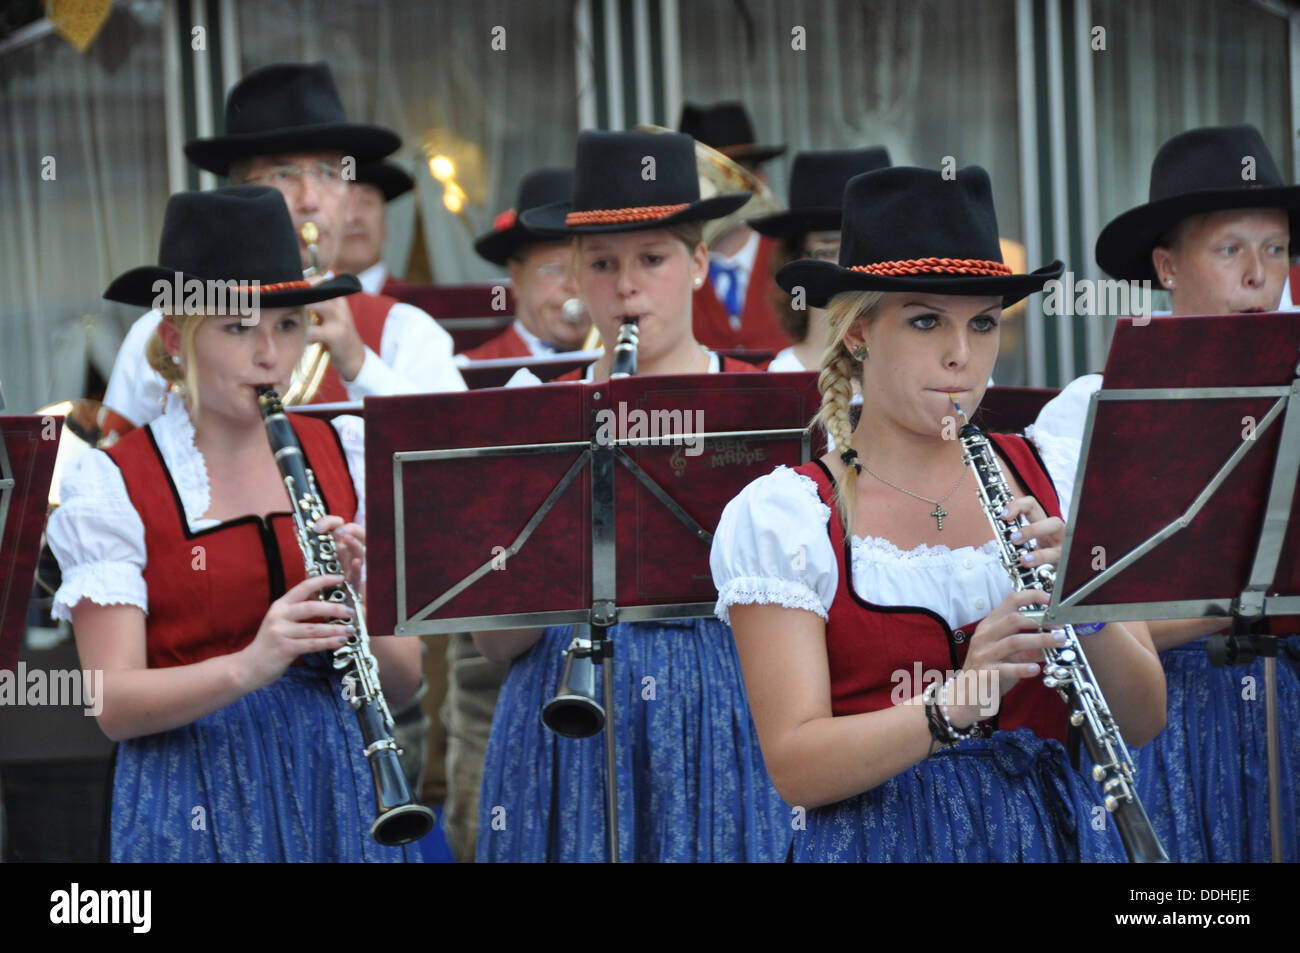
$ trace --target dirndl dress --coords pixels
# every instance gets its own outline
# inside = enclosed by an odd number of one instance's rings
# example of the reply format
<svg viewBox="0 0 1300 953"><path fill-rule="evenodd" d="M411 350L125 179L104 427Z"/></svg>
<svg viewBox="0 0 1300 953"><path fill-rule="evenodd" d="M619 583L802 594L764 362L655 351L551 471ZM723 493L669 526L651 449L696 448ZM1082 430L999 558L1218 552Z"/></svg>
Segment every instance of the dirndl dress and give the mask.
<svg viewBox="0 0 1300 953"><path fill-rule="evenodd" d="M1269 812L1264 663L1261 658L1250 665L1217 668L1209 664L1205 640L1194 641L1160 653L1166 676L1168 705L1165 731L1136 752L1139 794L1172 862L1269 862L1271 855ZM1281 811L1283 859L1291 863L1300 860L1300 697L1300 635L1285 639L1277 660Z"/></svg>
<svg viewBox="0 0 1300 953"><path fill-rule="evenodd" d="M611 630L615 650L613 664L620 861L783 861L792 836L791 812L774 790L762 760L730 628L712 619L620 624ZM562 651L572 640L573 627L549 627L533 648L512 663L497 702L482 780L477 847L477 861L603 861L609 858L604 812L606 763L604 733L583 740L558 736L541 724L540 710L556 693L563 674ZM603 704L603 672L597 671L596 697Z"/></svg>

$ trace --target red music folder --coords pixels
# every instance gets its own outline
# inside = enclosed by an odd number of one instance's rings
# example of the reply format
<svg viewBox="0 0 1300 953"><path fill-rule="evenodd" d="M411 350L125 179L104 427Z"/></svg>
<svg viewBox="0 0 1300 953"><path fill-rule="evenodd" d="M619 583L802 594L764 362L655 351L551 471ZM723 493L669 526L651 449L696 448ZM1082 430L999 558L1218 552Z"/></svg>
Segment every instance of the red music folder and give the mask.
<svg viewBox="0 0 1300 953"><path fill-rule="evenodd" d="M0 418L0 525L0 669L14 670L26 627L26 616L47 510L50 486L63 420L58 416L14 415Z"/></svg>
<svg viewBox="0 0 1300 953"><path fill-rule="evenodd" d="M1123 318L1117 326L1101 392L1094 395L1054 598L1047 623L1228 616L1243 596L1272 619L1273 632L1295 631L1300 613L1300 538L1295 501L1296 471L1300 461L1300 313L1159 318L1141 326Z"/></svg>
<svg viewBox="0 0 1300 953"><path fill-rule="evenodd" d="M423 634L587 621L595 600L604 597L617 604L620 621L710 615L716 598L708 563L711 536L725 504L749 482L781 464L794 466L825 449L810 423L821 403L813 373L635 377L594 384L554 384L543 387L366 399L369 614L372 631ZM606 482L612 492L610 525L599 499Z"/></svg>

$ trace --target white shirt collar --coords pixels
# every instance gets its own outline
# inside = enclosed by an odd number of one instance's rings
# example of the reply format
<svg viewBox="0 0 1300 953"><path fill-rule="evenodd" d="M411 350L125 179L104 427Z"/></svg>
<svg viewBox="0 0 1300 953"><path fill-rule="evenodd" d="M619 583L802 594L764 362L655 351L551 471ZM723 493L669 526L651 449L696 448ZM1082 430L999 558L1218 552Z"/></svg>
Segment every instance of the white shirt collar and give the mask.
<svg viewBox="0 0 1300 953"><path fill-rule="evenodd" d="M360 272L357 276L364 291L373 295L378 295L388 279L388 270L385 264L381 261Z"/></svg>
<svg viewBox="0 0 1300 953"><path fill-rule="evenodd" d="M520 320L516 319L514 323L514 329L527 346L531 354L538 356L550 355L556 353L555 347L529 331Z"/></svg>

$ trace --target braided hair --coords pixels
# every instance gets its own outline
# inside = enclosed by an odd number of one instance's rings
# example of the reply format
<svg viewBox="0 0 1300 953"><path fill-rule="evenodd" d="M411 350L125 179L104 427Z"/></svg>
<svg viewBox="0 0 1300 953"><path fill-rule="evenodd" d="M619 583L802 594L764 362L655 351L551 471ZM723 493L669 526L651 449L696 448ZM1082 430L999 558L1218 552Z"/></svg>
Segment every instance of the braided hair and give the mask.
<svg viewBox="0 0 1300 953"><path fill-rule="evenodd" d="M821 360L818 386L822 396L822 405L816 419L831 439L846 465L844 477L836 483L836 501L846 535L852 535L851 523L859 466L856 462L856 451L851 449L852 425L850 414L853 380L861 380L865 367L864 362L855 359L843 341L843 336L860 316L870 323L885 293L875 291L841 292L831 299L826 309L828 336Z"/></svg>

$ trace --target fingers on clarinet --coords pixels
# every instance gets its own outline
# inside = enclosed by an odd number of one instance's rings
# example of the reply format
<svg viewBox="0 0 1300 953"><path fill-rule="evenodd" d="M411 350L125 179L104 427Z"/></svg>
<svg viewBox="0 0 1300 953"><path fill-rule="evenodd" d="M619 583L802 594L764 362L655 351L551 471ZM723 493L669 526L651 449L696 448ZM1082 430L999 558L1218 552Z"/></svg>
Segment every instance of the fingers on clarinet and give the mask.
<svg viewBox="0 0 1300 953"><path fill-rule="evenodd" d="M326 515L318 520L314 525L313 529L319 533L331 533L345 524L341 517Z"/></svg>

